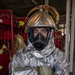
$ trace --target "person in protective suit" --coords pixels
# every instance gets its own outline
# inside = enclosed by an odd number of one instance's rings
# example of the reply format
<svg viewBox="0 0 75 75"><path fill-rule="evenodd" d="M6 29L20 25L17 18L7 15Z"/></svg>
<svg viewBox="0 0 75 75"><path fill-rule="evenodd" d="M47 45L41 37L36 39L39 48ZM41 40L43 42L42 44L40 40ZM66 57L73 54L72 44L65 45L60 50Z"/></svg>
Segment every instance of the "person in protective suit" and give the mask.
<svg viewBox="0 0 75 75"><path fill-rule="evenodd" d="M34 7L28 14L27 16L32 15L29 19L27 23L26 22L26 26L28 37L28 45L15 53L12 59L12 60L9 65L9 74L12 75L69 75L69 62L65 56L64 52L63 52L57 48L55 47L53 35L53 30L58 28L55 26L58 24L59 20L59 15L55 8L54 8L50 6L41 5Z"/></svg>

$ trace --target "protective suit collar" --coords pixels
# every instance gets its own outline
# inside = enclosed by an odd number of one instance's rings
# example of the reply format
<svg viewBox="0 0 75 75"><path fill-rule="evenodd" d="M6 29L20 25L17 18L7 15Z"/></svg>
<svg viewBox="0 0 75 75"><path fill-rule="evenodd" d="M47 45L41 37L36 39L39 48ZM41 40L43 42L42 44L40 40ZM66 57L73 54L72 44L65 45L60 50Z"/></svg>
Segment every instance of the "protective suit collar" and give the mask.
<svg viewBox="0 0 75 75"><path fill-rule="evenodd" d="M38 58L43 58L51 54L55 49L56 48L54 42L54 38L51 38L49 41L48 45L41 51L37 51L33 46L32 43L29 42L28 47L27 45L26 50L30 50L32 55Z"/></svg>

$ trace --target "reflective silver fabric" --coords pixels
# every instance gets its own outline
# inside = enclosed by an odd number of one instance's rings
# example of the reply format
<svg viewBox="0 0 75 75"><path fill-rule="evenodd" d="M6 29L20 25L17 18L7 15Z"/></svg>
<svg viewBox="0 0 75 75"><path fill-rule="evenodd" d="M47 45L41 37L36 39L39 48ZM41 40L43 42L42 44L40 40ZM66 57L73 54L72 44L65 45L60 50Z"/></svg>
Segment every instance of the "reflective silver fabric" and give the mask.
<svg viewBox="0 0 75 75"><path fill-rule="evenodd" d="M9 65L9 71L10 75L37 75L37 69L36 69L39 65L41 67L46 66L50 68L54 71L54 74L52 75L69 75L69 63L65 56L65 54L57 48L55 47L54 43L53 39L54 41L53 37L49 42L47 46L41 51L39 51L35 50L35 49L30 42L29 42L28 46L18 51L14 56Z"/></svg>
<svg viewBox="0 0 75 75"><path fill-rule="evenodd" d="M35 15L32 15L28 21L27 26L30 27L37 27L38 25L38 27L42 26L46 26L55 28L56 26L56 25L53 19L49 14L44 11L40 11L40 10L37 12L33 14Z"/></svg>
<svg viewBox="0 0 75 75"><path fill-rule="evenodd" d="M39 5L31 9L29 13L28 13L26 17L27 17L31 14L32 14L29 19L26 25L29 27L27 28L40 26L45 26L52 27L56 29L57 28L56 25L58 24L59 20L59 14L55 8L51 6L41 5Z"/></svg>

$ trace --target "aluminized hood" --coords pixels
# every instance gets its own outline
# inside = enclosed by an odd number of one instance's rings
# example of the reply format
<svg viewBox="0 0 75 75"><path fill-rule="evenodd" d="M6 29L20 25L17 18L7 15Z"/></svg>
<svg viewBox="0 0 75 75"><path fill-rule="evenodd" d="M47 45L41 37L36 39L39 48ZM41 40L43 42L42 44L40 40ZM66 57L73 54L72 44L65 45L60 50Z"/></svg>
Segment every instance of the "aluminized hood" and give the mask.
<svg viewBox="0 0 75 75"><path fill-rule="evenodd" d="M30 50L32 55L33 55L38 58L42 58L47 56L51 54L55 49L54 38L51 38L49 41L47 46L41 51L36 50L30 42L29 43L27 47L26 46L26 50Z"/></svg>

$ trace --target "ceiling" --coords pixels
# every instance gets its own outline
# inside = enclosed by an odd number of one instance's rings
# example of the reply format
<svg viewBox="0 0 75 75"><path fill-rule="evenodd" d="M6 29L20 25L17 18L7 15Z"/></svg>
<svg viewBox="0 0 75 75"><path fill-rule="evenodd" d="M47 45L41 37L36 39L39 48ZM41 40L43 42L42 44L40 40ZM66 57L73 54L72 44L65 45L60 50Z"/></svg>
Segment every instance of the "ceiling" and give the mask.
<svg viewBox="0 0 75 75"><path fill-rule="evenodd" d="M15 18L17 17L25 17L30 10L30 9L38 5L44 5L46 0L0 0L0 10L10 9L13 13ZM66 0L48 0L50 2L48 3L51 6L55 7L57 10L59 12L60 16L61 17L60 20L61 22L64 22L65 21L65 15L66 15ZM61 18L62 18L62 19Z"/></svg>

